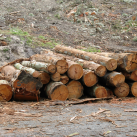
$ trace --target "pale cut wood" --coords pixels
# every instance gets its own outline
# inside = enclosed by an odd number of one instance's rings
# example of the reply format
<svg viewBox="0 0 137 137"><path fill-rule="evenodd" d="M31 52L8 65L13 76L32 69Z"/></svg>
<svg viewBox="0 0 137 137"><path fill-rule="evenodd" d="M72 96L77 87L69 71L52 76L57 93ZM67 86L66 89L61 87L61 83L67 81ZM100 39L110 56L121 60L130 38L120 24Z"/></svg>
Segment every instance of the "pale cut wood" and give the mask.
<svg viewBox="0 0 137 137"><path fill-rule="evenodd" d="M14 67L20 70L24 71L30 74L34 77L39 78L43 84L45 84L49 83L50 79L50 75L48 73L44 72L39 72L32 68L25 67L20 64L21 63L17 63L13 65L16 66Z"/></svg>
<svg viewBox="0 0 137 137"><path fill-rule="evenodd" d="M137 70L134 71L130 73L126 72L127 71L122 71L122 73L125 77L127 81L128 80L137 81Z"/></svg>
<svg viewBox="0 0 137 137"><path fill-rule="evenodd" d="M67 86L66 86L61 82L51 82L47 85L46 90L46 92L48 96L51 100L59 100L64 101L68 98L69 94Z"/></svg>
<svg viewBox="0 0 137 137"><path fill-rule="evenodd" d="M67 61L68 65L68 69L67 73L68 77L74 80L79 80L83 75L83 69L81 65L72 61L68 60Z"/></svg>
<svg viewBox="0 0 137 137"><path fill-rule="evenodd" d="M107 91L105 88L105 87L102 86L97 84L97 85L92 86L94 87L86 87L85 89L85 93L89 95L91 97L102 98L106 98L108 96Z"/></svg>
<svg viewBox="0 0 137 137"><path fill-rule="evenodd" d="M12 89L8 81L4 80L0 80L0 101L10 101L11 97L12 99L12 93L13 95L12 90Z"/></svg>
<svg viewBox="0 0 137 137"><path fill-rule="evenodd" d="M37 54L30 57L32 58L29 59L41 62L51 63L51 64L55 65L58 73L63 74L67 71L68 67L68 62L67 64L66 59L55 55L45 54L39 55L41 54Z"/></svg>
<svg viewBox="0 0 137 137"><path fill-rule="evenodd" d="M55 50L56 52L68 55L73 56L84 59L90 61L94 61L96 63L100 64L104 66L106 66L106 68L110 71L112 71L116 69L117 67L117 60L111 58L98 55L95 55L97 54L87 52L72 48L58 45L55 47Z"/></svg>
<svg viewBox="0 0 137 137"><path fill-rule="evenodd" d="M62 54L57 53L53 53L52 51L45 49L44 50L42 53L43 54L47 53L53 55L54 54L63 58L67 58L65 59L73 61L79 64L85 69L89 69L93 71L94 71L97 76L102 77L106 74L106 70L107 71L105 66L98 64L92 61L89 61L77 58L74 56L70 56Z"/></svg>
<svg viewBox="0 0 137 137"><path fill-rule="evenodd" d="M105 76L100 78L100 82L101 82L108 86L113 86L117 87L121 85L121 84L125 82L125 76L121 73L113 71L114 72L108 72Z"/></svg>
<svg viewBox="0 0 137 137"><path fill-rule="evenodd" d="M48 63L38 62L37 62L33 60L34 61L22 61L21 65L22 64L24 66L33 68L37 70L46 72L52 74L54 74L56 71L56 66Z"/></svg>
<svg viewBox="0 0 137 137"><path fill-rule="evenodd" d="M61 75L60 77L60 73L57 72L51 75L51 80L56 82L60 81Z"/></svg>
<svg viewBox="0 0 137 137"><path fill-rule="evenodd" d="M117 86L114 90L114 94L118 97L127 97L129 93L129 85L126 83L121 84L118 88Z"/></svg>
<svg viewBox="0 0 137 137"><path fill-rule="evenodd" d="M136 97L137 97L137 82L131 82L133 83L128 83L130 87L130 94L131 94Z"/></svg>
<svg viewBox="0 0 137 137"><path fill-rule="evenodd" d="M77 99L80 98L83 94L83 88L82 84L78 81L73 80L71 81L67 84L67 89L68 87L69 94L68 98L71 99L75 99L73 98Z"/></svg>
<svg viewBox="0 0 137 137"><path fill-rule="evenodd" d="M94 72L90 70L86 70L84 69L83 77L82 78L82 82L83 82L85 86L90 87L94 85L98 82L98 79Z"/></svg>
<svg viewBox="0 0 137 137"><path fill-rule="evenodd" d="M68 76L64 74L65 75L61 75L60 78L60 82L64 83L62 84L67 84L69 81L69 77Z"/></svg>

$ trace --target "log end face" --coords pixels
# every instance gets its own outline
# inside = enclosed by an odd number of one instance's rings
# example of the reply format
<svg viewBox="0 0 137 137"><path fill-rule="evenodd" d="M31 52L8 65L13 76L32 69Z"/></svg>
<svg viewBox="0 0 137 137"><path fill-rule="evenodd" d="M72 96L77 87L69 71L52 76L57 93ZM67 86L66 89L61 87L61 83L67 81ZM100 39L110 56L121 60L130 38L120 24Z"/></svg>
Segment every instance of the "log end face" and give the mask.
<svg viewBox="0 0 137 137"><path fill-rule="evenodd" d="M105 66L99 66L96 70L95 72L97 76L98 75L100 77L102 77L106 74L107 70Z"/></svg>
<svg viewBox="0 0 137 137"><path fill-rule="evenodd" d="M54 65L49 65L48 70L50 74L54 74L56 71L56 66Z"/></svg>
<svg viewBox="0 0 137 137"><path fill-rule="evenodd" d="M117 60L113 59L110 59L106 64L106 68L110 71L112 71L116 69L117 67Z"/></svg>
<svg viewBox="0 0 137 137"><path fill-rule="evenodd" d="M106 87L100 86L96 89L95 94L95 96L98 98L107 98L108 94L107 96L107 90L104 88Z"/></svg>
<svg viewBox="0 0 137 137"><path fill-rule="evenodd" d="M137 82L134 82L131 88L132 95L136 97L137 97Z"/></svg>
<svg viewBox="0 0 137 137"><path fill-rule="evenodd" d="M67 64L66 60L61 60L57 61L56 65L57 71L58 73L63 74L68 70L68 62Z"/></svg>
<svg viewBox="0 0 137 137"><path fill-rule="evenodd" d="M114 86L118 87L125 82L125 76L122 74L118 74L114 76L112 84L113 82Z"/></svg>
<svg viewBox="0 0 137 137"><path fill-rule="evenodd" d="M39 78L42 84L46 84L49 83L50 79L50 75L48 73L44 72L43 72L39 75L38 79Z"/></svg>

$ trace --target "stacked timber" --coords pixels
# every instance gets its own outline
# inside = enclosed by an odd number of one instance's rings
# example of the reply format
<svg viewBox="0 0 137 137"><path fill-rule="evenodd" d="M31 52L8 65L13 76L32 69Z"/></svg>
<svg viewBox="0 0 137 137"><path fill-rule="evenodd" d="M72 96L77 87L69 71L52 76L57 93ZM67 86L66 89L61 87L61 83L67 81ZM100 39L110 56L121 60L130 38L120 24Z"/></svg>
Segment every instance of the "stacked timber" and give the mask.
<svg viewBox="0 0 137 137"><path fill-rule="evenodd" d="M30 59L22 59L16 60L0 68L0 101L9 101L12 97L14 101L15 100L23 101L27 100L32 101L39 101L42 94L43 94L52 100L59 100L64 101L67 99L78 99L85 95L96 98L105 98L114 96L121 97L125 97L131 95L137 97L137 53L91 53L68 47L57 45L55 48L54 52L49 50L45 50L41 54L37 54L30 57Z"/></svg>

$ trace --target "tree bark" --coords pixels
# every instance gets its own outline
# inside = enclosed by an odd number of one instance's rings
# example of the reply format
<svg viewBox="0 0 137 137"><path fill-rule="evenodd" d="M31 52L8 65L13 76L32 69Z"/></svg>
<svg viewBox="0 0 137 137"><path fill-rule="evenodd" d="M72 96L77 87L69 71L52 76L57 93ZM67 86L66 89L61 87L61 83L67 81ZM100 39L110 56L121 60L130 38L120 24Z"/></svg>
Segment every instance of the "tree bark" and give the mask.
<svg viewBox="0 0 137 137"><path fill-rule="evenodd" d="M64 83L62 84L67 84L69 81L69 77L68 76L64 74L65 75L61 75L60 78L60 82Z"/></svg>
<svg viewBox="0 0 137 137"><path fill-rule="evenodd" d="M127 71L122 71L122 73L125 77L127 81L128 80L137 81L137 70L134 71L130 73L126 72Z"/></svg>
<svg viewBox="0 0 137 137"><path fill-rule="evenodd" d="M83 88L82 84L78 81L73 80L71 81L67 84L67 89L68 87L69 94L68 98L71 99L75 98L76 99L80 98L83 94Z"/></svg>
<svg viewBox="0 0 137 137"><path fill-rule="evenodd" d="M22 61L21 65L22 64L24 66L33 68L39 71L43 71L47 73L54 74L56 71L56 66L48 63L39 62L33 61Z"/></svg>
<svg viewBox="0 0 137 137"><path fill-rule="evenodd" d="M68 77L74 80L79 80L83 75L83 70L82 66L77 63L73 62L74 61L67 60L68 64L68 69L67 73Z"/></svg>
<svg viewBox="0 0 137 137"><path fill-rule="evenodd" d="M114 72L110 72L105 75L105 76L100 78L100 82L104 83L106 86L113 86L118 87L123 83L125 82L125 76L122 74L118 72L112 71Z"/></svg>
<svg viewBox="0 0 137 137"><path fill-rule="evenodd" d="M117 86L114 90L114 94L118 97L124 97L128 96L129 92L129 85L126 83L121 84L118 88Z"/></svg>
<svg viewBox="0 0 137 137"><path fill-rule="evenodd" d="M12 90L12 89L8 81L4 80L0 80L0 101L10 101L11 97L12 99L12 93L13 95Z"/></svg>
<svg viewBox="0 0 137 137"><path fill-rule="evenodd" d="M137 82L131 82L133 83L128 83L130 87L130 94L131 94L136 97L137 97Z"/></svg>
<svg viewBox="0 0 137 137"><path fill-rule="evenodd" d="M85 88L85 92L91 97L102 98L106 98L108 96L107 93L107 89L106 91L105 87L98 85L94 85L93 87L89 87Z"/></svg>
<svg viewBox="0 0 137 137"><path fill-rule="evenodd" d="M53 100L58 100L65 101L68 97L69 94L67 86L66 86L61 82L52 82L48 84L46 88L46 92L49 98Z"/></svg>
<svg viewBox="0 0 137 137"><path fill-rule="evenodd" d="M110 71L112 71L116 69L117 67L117 61L114 59L107 57L102 56L87 52L72 48L68 47L62 46L57 45L55 48L55 50L56 52L68 55L73 56L84 59L90 61L94 61L96 63L100 64L104 66L106 66L106 68Z"/></svg>
<svg viewBox="0 0 137 137"><path fill-rule="evenodd" d="M68 67L68 64L64 58L59 57L55 55L51 55L47 54L48 55L44 54L40 55L41 54L37 54L30 57L32 58L29 59L37 61L42 62L50 63L56 66L57 70L58 73L63 74L67 71Z"/></svg>
<svg viewBox="0 0 137 137"><path fill-rule="evenodd" d="M51 75L51 80L55 81L56 82L60 81L61 75L60 77L60 73L57 72Z"/></svg>
<svg viewBox="0 0 137 137"><path fill-rule="evenodd" d="M39 97L40 93L39 90L43 85L40 80L39 80L35 78L31 75L30 74L25 72L26 71L22 71L16 80L13 82L14 94L13 98L14 100L23 101L27 100L29 101L33 100L31 101L39 101Z"/></svg>
<svg viewBox="0 0 137 137"><path fill-rule="evenodd" d="M82 82L83 82L85 86L90 87L94 85L98 82L98 79L94 72L90 70L84 70L83 77L82 78Z"/></svg>
<svg viewBox="0 0 137 137"><path fill-rule="evenodd" d="M20 64L21 63L17 63L13 65L16 66L14 67L20 70L25 71L33 76L33 77L38 78L39 78L42 83L42 84L46 84L49 83L50 79L50 75L48 73L44 72L39 72L32 68L25 67Z"/></svg>

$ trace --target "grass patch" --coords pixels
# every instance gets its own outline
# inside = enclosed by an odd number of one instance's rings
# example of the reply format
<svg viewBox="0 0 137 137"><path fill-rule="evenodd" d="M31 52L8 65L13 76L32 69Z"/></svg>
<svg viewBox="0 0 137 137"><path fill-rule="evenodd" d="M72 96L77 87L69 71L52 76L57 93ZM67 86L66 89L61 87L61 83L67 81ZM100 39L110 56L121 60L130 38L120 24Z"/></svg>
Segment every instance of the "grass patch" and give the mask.
<svg viewBox="0 0 137 137"><path fill-rule="evenodd" d="M10 30L10 34L21 36L29 36L29 33L25 31L23 31L17 27L18 28L11 28Z"/></svg>
<svg viewBox="0 0 137 137"><path fill-rule="evenodd" d="M135 42L137 42L137 37L134 37L133 40Z"/></svg>
<svg viewBox="0 0 137 137"><path fill-rule="evenodd" d="M4 51L2 52L8 52L10 50L6 48L2 50Z"/></svg>

